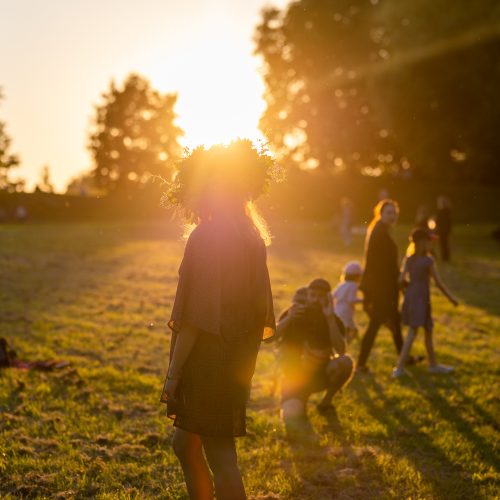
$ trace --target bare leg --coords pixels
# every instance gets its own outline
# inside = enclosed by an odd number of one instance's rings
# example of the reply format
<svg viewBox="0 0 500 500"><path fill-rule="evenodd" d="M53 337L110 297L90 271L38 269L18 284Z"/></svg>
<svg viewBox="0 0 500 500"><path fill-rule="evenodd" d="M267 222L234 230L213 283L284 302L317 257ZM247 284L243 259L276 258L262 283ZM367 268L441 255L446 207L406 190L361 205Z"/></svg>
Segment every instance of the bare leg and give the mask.
<svg viewBox="0 0 500 500"><path fill-rule="evenodd" d="M416 336L417 331L413 328L409 328L407 337L404 342L399 358L396 368L393 373L395 377L401 375L404 373L404 368L412 346Z"/></svg>
<svg viewBox="0 0 500 500"><path fill-rule="evenodd" d="M214 477L215 489L217 500L245 500L246 496L242 480L240 471L237 464L237 459L235 441L233 437L213 437L203 436L201 437L207 460Z"/></svg>
<svg viewBox="0 0 500 500"><path fill-rule="evenodd" d="M323 399L318 405L318 409L326 409L327 407L331 407L331 401L333 397L349 380L353 372L354 367L354 363L351 357L347 355L344 355L339 358L332 360L326 368L329 379L329 386Z"/></svg>
<svg viewBox="0 0 500 500"><path fill-rule="evenodd" d="M205 458L203 454L201 436L176 428L174 434L172 441L173 449L182 466L183 472L189 495L192 500L213 500L213 482Z"/></svg>
<svg viewBox="0 0 500 500"><path fill-rule="evenodd" d="M432 333L431 331L425 331L425 345L428 356L428 358L429 366L432 367L436 366L435 352L434 351Z"/></svg>

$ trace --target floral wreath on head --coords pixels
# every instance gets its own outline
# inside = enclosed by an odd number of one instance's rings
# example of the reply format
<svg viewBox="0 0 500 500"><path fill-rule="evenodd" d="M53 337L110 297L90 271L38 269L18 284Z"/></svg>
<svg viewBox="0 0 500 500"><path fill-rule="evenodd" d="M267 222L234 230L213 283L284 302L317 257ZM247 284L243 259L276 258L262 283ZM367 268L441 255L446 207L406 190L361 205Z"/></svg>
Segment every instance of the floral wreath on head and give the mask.
<svg viewBox="0 0 500 500"><path fill-rule="evenodd" d="M187 219L193 221L197 219L199 214L197 209L201 201L211 187L217 184L245 201L253 201L267 191L273 181L280 181L283 177L283 171L274 161L263 146L257 147L248 139L237 139L226 145L214 145L207 149L203 146L199 146L192 151L186 150L184 157L176 165L176 172L166 191L162 197L162 206L182 210Z"/></svg>

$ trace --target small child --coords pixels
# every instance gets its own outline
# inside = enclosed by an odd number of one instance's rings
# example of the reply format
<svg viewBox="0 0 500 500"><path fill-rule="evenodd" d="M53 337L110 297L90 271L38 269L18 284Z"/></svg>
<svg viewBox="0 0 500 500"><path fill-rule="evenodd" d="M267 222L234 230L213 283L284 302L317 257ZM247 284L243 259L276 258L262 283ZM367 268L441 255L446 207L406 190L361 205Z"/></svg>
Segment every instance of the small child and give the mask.
<svg viewBox="0 0 500 500"><path fill-rule="evenodd" d="M392 373L393 378L404 375L404 368L419 327L423 327L425 332L425 344L427 352L429 365L429 373L450 373L454 368L445 365L437 364L434 351L432 334L433 328L433 321L431 313L430 288L430 278L433 278L437 286L453 305L457 306L458 302L448 290L439 276L436 263L431 254L434 235L426 229L418 228L413 231L410 237L411 244L414 248L414 252L403 260L401 268L400 284L406 284L402 313L403 324L409 326L409 332L401 351L397 366Z"/></svg>
<svg viewBox="0 0 500 500"><path fill-rule="evenodd" d="M358 287L363 271L361 266L357 261L352 261L345 265L341 278L341 282L331 294L334 305L334 312L342 321L345 327L345 336L348 343L358 336L358 329L355 323L354 318L355 304L363 302L358 296Z"/></svg>

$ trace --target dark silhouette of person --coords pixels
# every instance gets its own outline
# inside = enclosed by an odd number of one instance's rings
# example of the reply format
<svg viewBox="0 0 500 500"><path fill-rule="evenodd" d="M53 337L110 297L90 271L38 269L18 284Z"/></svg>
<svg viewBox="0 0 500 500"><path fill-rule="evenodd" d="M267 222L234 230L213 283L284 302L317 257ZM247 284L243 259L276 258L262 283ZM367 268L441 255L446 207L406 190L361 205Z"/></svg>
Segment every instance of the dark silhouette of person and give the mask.
<svg viewBox="0 0 500 500"><path fill-rule="evenodd" d="M436 232L439 238L439 243L442 262L449 262L451 258L450 242L450 238L452 226L451 205L450 200L445 196L441 195L437 199L436 228Z"/></svg>
<svg viewBox="0 0 500 500"><path fill-rule="evenodd" d="M182 467L190 498L213 498L214 488L216 497L243 500L246 496L237 460L235 437L246 435L246 409L260 341L274 336L275 322L269 276L266 261L266 244L270 237L263 219L258 215L252 202L261 192L272 163L246 140L238 140L227 146L214 146L208 150L198 148L182 161L179 182L171 185L169 195L185 210L191 210L198 223L188 238L179 272L179 279L169 327L173 330L169 368L161 399L167 403L167 416L174 419L173 449Z"/></svg>
<svg viewBox="0 0 500 500"><path fill-rule="evenodd" d="M364 296L363 302L364 308L369 317L369 325L363 337L357 367L357 372L368 372L366 364L379 329L384 323L391 331L398 355L403 345L399 309L399 286L398 282L399 272L398 249L390 233L390 229L397 221L399 210L398 204L394 200L387 199L379 202L376 206L374 212L374 217L368 229L365 242L365 269L360 284L360 288Z"/></svg>
<svg viewBox="0 0 500 500"><path fill-rule="evenodd" d="M282 377L282 410L285 423L305 416L307 402L311 394L325 391L324 397L318 405L318 411L326 411L333 408L331 401L333 397L349 380L353 371L353 360L347 353L342 321L335 315L330 295L331 289L330 284L321 277L312 281L307 288L301 288L295 294L292 305L282 313L278 321L277 330L280 340L279 354Z"/></svg>
<svg viewBox="0 0 500 500"><path fill-rule="evenodd" d="M415 220L415 227L417 228L424 229L428 229L429 225L430 214L427 205L420 205L417 210Z"/></svg>

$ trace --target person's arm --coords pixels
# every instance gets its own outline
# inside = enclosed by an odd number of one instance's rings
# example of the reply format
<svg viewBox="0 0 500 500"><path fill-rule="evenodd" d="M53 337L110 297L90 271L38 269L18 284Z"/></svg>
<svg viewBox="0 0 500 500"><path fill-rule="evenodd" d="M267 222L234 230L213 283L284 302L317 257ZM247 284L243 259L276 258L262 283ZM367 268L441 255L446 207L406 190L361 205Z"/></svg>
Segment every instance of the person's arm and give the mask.
<svg viewBox="0 0 500 500"><path fill-rule="evenodd" d="M303 315L305 310L305 306L298 304L293 304L280 315L276 328L276 331L278 338L282 339L284 334L286 330L296 317L297 318Z"/></svg>
<svg viewBox="0 0 500 500"><path fill-rule="evenodd" d="M167 375L166 393L169 400L175 400L175 393L182 375L182 369L195 343L199 333L198 329L187 324L184 324L181 328L177 336Z"/></svg>
<svg viewBox="0 0 500 500"><path fill-rule="evenodd" d="M405 279L407 272L407 257L405 256L402 261L400 271L398 283L399 283L400 287L405 283Z"/></svg>
<svg viewBox="0 0 500 500"><path fill-rule="evenodd" d="M444 283L441 278L438 272L437 265L434 259L432 259L431 271L431 275L433 278L436 285L439 289L450 301L454 306L458 305L457 299L453 296Z"/></svg>
<svg viewBox="0 0 500 500"><path fill-rule="evenodd" d="M336 321L332 303L329 299L328 302L323 308L323 312L327 320L329 328L330 339L332 347L335 351L337 353L341 355L345 354L346 350L346 342L340 331Z"/></svg>

